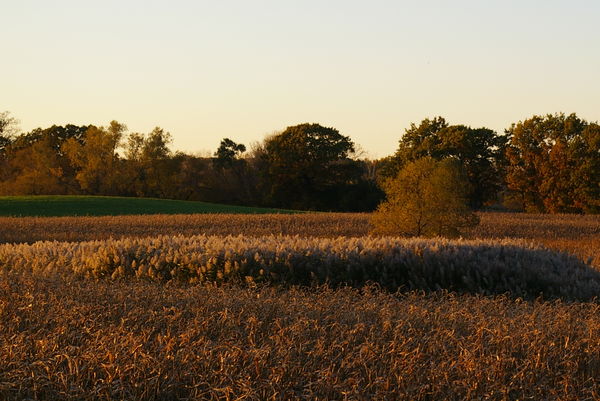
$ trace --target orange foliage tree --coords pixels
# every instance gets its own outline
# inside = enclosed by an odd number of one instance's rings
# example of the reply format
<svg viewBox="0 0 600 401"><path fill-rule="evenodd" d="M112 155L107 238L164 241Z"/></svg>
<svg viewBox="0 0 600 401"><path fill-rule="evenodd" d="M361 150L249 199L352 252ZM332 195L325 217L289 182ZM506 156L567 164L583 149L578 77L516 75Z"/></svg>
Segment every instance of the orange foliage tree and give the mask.
<svg viewBox="0 0 600 401"><path fill-rule="evenodd" d="M555 115L535 116L511 126L507 131L510 137L510 143L506 153L508 161L507 176L507 185L513 196L527 212L570 213L600 213L600 126L596 123L589 123L573 114L567 116L561 113Z"/></svg>

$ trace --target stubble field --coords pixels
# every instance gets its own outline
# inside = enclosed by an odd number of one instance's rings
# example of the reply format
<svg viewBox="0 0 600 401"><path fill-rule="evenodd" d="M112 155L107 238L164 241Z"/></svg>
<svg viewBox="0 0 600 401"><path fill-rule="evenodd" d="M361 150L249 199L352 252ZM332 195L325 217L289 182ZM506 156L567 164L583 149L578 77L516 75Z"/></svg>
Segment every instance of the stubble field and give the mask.
<svg viewBox="0 0 600 401"><path fill-rule="evenodd" d="M257 399L425 399L547 399L576 400L600 398L600 309L594 298L600 265L600 218L592 216L549 216L496 213L482 213L482 225L466 234L467 241L413 241L368 237L368 215L354 214L274 215L255 216L201 215L35 218L0 218L0 399ZM378 281L368 274L376 269L387 278ZM148 272L149 265L156 267L154 276Z"/></svg>

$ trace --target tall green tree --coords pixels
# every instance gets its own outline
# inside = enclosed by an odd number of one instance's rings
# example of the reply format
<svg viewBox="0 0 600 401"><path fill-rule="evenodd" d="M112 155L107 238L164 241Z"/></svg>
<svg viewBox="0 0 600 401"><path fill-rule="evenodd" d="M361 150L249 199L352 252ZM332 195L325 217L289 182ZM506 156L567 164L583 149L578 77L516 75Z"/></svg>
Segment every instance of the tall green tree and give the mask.
<svg viewBox="0 0 600 401"><path fill-rule="evenodd" d="M133 133L129 135L125 145L125 156L127 160L127 170L124 175L129 183L128 185L133 195L151 197L167 197L167 194L173 192L172 187L173 183L171 179L176 172L178 163L172 157L172 153L168 145L172 142L171 134L156 126L153 131L146 135L138 133Z"/></svg>
<svg viewBox="0 0 600 401"><path fill-rule="evenodd" d="M335 209L339 187L350 183L358 178L361 174L355 162L348 157L354 152L354 145L350 138L341 134L334 128L324 127L318 124L307 123L289 127L281 133L265 139L263 156L265 161L266 177L268 182L270 202L275 206L303 209Z"/></svg>
<svg viewBox="0 0 600 401"><path fill-rule="evenodd" d="M425 119L418 125L413 123L400 139L398 148L392 160L384 163L384 173L389 177L394 175L407 164L424 157L430 157L436 160L442 160L446 158L454 158L462 165L466 173L471 189L468 195L470 207L478 208L487 203L495 201L503 182L504 152L507 138L487 128L473 128L462 125L449 125L443 117L436 117L432 119Z"/></svg>
<svg viewBox="0 0 600 401"><path fill-rule="evenodd" d="M239 144L228 138L224 138L221 142L219 147L215 153L214 166L220 169L233 167L234 164L239 156L246 151L246 146L242 144Z"/></svg>
<svg viewBox="0 0 600 401"><path fill-rule="evenodd" d="M600 126L596 123L589 123L573 114L567 115L558 113L553 115L535 116L512 125L507 131L510 138L510 144L506 152L509 164L507 170L507 184L513 195L522 205L525 210L533 212L568 213L600 213Z"/></svg>
<svg viewBox="0 0 600 401"><path fill-rule="evenodd" d="M242 156L246 151L246 145L235 142L228 138L224 138L220 143L219 147L212 158L212 174L205 174L205 183L212 193L211 197L216 197L216 202L223 202L227 203L257 205L255 182L252 176L255 172L252 167L248 162L247 158Z"/></svg>

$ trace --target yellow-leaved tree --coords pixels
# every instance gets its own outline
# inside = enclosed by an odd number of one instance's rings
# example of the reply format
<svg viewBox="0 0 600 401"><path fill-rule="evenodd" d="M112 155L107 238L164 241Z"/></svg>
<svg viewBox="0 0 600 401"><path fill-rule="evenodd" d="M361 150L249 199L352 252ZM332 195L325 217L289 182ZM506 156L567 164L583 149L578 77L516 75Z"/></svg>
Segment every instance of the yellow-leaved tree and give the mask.
<svg viewBox="0 0 600 401"><path fill-rule="evenodd" d="M393 178L384 183L384 189L387 200L381 203L371 217L372 232L376 234L410 236L438 236L453 237L460 236L460 229L474 226L479 223L479 217L468 208L469 184L457 161L453 159L446 159L439 161L426 157L408 164Z"/></svg>
<svg viewBox="0 0 600 401"><path fill-rule="evenodd" d="M82 141L74 138L69 139L62 145L62 149L76 170L76 179L83 190L90 194L113 195L118 194L121 179L119 169L120 165L117 151L123 135L127 127L113 120L107 128L91 126L86 130Z"/></svg>

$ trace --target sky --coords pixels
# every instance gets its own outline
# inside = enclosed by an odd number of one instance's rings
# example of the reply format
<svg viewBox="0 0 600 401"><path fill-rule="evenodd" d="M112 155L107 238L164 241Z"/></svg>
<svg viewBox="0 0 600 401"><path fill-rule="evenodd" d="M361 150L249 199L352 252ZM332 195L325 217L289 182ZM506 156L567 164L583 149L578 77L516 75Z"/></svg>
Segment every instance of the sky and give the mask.
<svg viewBox="0 0 600 401"><path fill-rule="evenodd" d="M214 152L224 137L249 145L293 125L308 122L335 128L353 140L368 158L392 155L405 128L428 117L443 116L449 123L491 128L501 133L513 123L538 114L572 112L589 121L600 120L600 2L596 0L456 0L452 1L322 0L172 0L168 1L140 0L1 0L0 35L3 39L0 63L0 111L8 111L19 120L23 131L67 123L106 125L113 119L126 124L131 132L149 132L158 125L173 135L172 149L193 153Z"/></svg>

